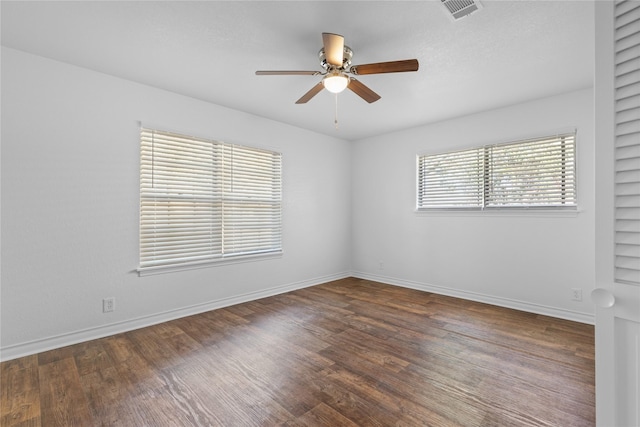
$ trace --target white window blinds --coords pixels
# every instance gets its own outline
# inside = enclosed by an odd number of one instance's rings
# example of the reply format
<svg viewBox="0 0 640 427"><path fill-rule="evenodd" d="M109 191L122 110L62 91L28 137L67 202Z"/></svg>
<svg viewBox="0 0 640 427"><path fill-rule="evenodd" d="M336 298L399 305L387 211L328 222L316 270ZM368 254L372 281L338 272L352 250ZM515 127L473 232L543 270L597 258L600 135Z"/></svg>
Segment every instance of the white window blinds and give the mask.
<svg viewBox="0 0 640 427"><path fill-rule="evenodd" d="M574 135L563 135L502 145L486 146L488 177L485 184L486 207L553 207L572 206L576 205L575 146Z"/></svg>
<svg viewBox="0 0 640 427"><path fill-rule="evenodd" d="M232 257L281 252L281 157L279 153L155 130L141 129L140 209L140 272L197 265Z"/></svg>
<svg viewBox="0 0 640 427"><path fill-rule="evenodd" d="M483 203L483 186L484 154L481 148L431 155L426 155L418 157L418 208L481 208Z"/></svg>
<svg viewBox="0 0 640 427"><path fill-rule="evenodd" d="M506 144L489 145L467 150L431 155L418 156L418 188L417 205L418 209L446 209L455 208L478 209L505 208L576 208L576 187L575 134L565 134Z"/></svg>
<svg viewBox="0 0 640 427"><path fill-rule="evenodd" d="M621 282L635 284L640 284L640 3L633 1L616 2L615 14L615 158L615 280Z"/></svg>

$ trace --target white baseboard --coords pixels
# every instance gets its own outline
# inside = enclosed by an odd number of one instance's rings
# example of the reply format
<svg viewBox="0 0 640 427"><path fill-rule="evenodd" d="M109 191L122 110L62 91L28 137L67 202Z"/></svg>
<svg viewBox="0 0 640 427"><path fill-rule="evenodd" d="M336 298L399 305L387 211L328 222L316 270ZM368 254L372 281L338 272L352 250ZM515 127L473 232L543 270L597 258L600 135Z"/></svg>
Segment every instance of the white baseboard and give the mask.
<svg viewBox="0 0 640 427"><path fill-rule="evenodd" d="M589 324L595 324L594 315L535 304L516 300L449 288L440 286L361 272L353 271L335 274L273 287L266 289L172 310L101 326L83 329L72 332L17 344L0 348L0 361L5 361L58 348L133 330L196 314L275 295L324 283L349 277L354 277L402 287L440 294L519 310Z"/></svg>
<svg viewBox="0 0 640 427"><path fill-rule="evenodd" d="M72 332L21 343L0 348L0 361L5 361L91 340L113 335L153 325L188 316L238 304L284 293L352 276L349 271L337 274L320 277L273 287L266 289L221 299L163 312L90 328L83 329Z"/></svg>
<svg viewBox="0 0 640 427"><path fill-rule="evenodd" d="M518 310L588 324L595 325L595 318L593 314L573 311L531 303L521 301L507 298L493 296L429 284L361 272L352 271L350 276L354 277L378 282L397 286L429 292L465 299Z"/></svg>

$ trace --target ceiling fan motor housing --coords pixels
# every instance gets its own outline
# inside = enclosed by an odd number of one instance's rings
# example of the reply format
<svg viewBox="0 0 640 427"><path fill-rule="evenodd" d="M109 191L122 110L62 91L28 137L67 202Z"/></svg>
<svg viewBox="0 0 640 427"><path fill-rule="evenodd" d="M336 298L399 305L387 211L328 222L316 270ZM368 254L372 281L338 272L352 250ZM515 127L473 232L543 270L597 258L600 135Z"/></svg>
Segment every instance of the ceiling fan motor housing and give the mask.
<svg viewBox="0 0 640 427"><path fill-rule="evenodd" d="M346 70L351 64L353 54L352 49L348 46L344 45L343 54L343 62L341 67L334 67L341 70ZM327 62L325 53L324 48L321 48L318 54L321 66L326 69L334 68Z"/></svg>

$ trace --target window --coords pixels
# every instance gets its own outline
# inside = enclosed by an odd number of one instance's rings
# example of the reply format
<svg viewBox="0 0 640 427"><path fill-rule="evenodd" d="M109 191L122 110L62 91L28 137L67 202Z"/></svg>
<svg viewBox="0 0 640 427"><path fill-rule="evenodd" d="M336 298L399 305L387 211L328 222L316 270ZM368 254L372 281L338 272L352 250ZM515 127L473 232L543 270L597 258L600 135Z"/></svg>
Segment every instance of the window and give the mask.
<svg viewBox="0 0 640 427"><path fill-rule="evenodd" d="M575 134L561 135L505 144L489 145L466 150L439 154L418 156L418 182L417 207L422 210L437 209L546 208L576 208L576 187Z"/></svg>
<svg viewBox="0 0 640 427"><path fill-rule="evenodd" d="M140 209L140 273L209 263L226 259L281 252L281 154L275 152L154 130L141 129Z"/></svg>

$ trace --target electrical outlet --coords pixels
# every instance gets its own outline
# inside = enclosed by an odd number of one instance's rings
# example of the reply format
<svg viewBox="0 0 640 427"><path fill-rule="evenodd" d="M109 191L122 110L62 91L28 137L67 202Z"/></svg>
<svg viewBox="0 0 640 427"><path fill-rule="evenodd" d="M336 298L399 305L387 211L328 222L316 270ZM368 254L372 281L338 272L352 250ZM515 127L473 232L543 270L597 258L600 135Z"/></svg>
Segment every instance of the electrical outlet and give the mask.
<svg viewBox="0 0 640 427"><path fill-rule="evenodd" d="M104 298L103 301L103 313L112 312L115 310L115 297L110 297L108 298Z"/></svg>
<svg viewBox="0 0 640 427"><path fill-rule="evenodd" d="M571 292L572 297L570 298L574 301L582 301L582 289L580 288L572 288L571 290L572 294Z"/></svg>

